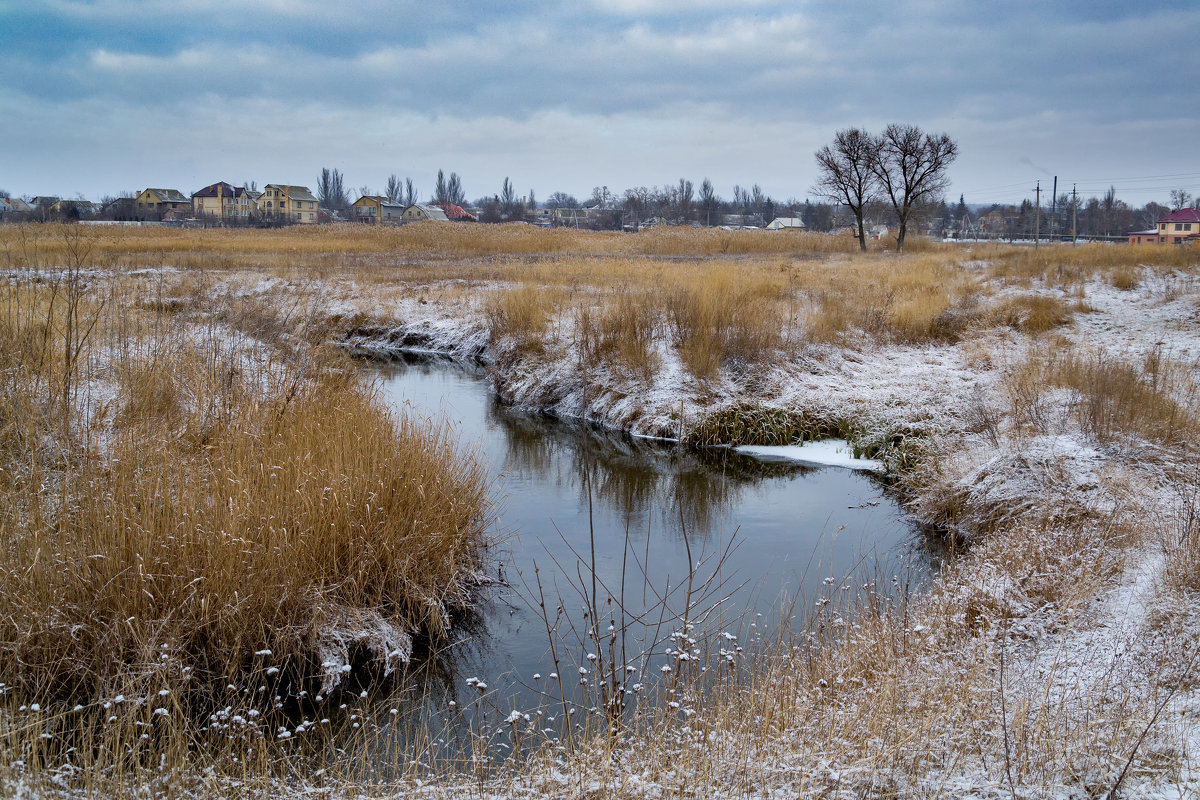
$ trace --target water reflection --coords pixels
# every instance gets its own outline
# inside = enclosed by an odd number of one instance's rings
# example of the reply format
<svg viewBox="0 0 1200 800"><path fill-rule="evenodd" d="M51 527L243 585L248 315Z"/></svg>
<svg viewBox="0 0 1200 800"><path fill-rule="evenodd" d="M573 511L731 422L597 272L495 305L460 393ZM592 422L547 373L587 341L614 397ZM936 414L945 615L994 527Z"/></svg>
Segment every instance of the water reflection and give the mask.
<svg viewBox="0 0 1200 800"><path fill-rule="evenodd" d="M583 424L521 413L499 403L489 391L484 370L427 360L406 359L372 365L384 396L396 406L448 422L494 476L506 543L496 549L491 571L508 579L485 594L478 611L455 620L453 642L414 667L400 691L418 710L419 723L448 743L486 718L541 708L549 719L557 686L545 688L551 672L602 665L606 656L590 631L593 618L621 630L633 681L650 683L653 671L668 664L673 621L705 609L697 594L692 612L681 589L699 561L714 574L701 588L723 601L711 618L712 634L728 633L739 641L807 615L822 594L854 572L856 586L922 579L934 561L878 480L858 472L761 461L727 450L687 451L665 442L635 438ZM596 686L570 683L570 698L582 698ZM546 598L547 619L539 615L537 584ZM649 613L658 626L628 623ZM675 592L665 604L659 600L673 588ZM589 597L594 577L598 595ZM746 581L746 591L731 591Z"/></svg>

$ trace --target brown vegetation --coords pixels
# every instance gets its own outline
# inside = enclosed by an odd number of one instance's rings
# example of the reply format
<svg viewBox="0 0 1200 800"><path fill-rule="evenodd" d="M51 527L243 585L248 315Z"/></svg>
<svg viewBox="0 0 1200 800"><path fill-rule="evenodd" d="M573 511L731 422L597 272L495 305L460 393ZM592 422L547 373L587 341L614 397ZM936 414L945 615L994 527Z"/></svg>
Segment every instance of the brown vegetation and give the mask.
<svg viewBox="0 0 1200 800"><path fill-rule="evenodd" d="M1169 774L1180 753L1157 731L1141 745L1166 686L1151 642L1131 642L1135 658L1039 655L1038 645L1082 619L1136 546L1161 545L1175 590L1197 592L1200 558L1192 443L1198 432L1195 365L1160 351L1132 360L1073 346L1055 333L1083 311L1084 283L1101 280L1128 290L1195 265L1184 248L950 246L909 241L909 254L853 253L854 239L675 229L632 235L428 224L393 230L352 227L251 231L0 229L0 264L14 272L0 291L0 534L6 552L0 575L0 780L46 787L65 773L73 787L97 794L144 786L211 794L295 791L306 780L357 793L435 776L445 797L510 793L644 795L648 784L661 793L956 794L960 776L1010 790L1101 794L1114 786L1122 762L1143 747L1142 763ZM485 321L502 367L530 369L566 352L585 375L603 364L633 383L649 381L670 347L701 386L813 348L969 344L981 350L967 360L991 370L986 334L1036 346L1005 369L996 396L980 397L961 431L927 430L901 478L916 511L970 542L921 595L882 592L889 575L862 588L835 580L799 629L766 641L749 666L689 673L625 728L585 719L571 749L553 742L506 766L477 759L466 774L378 743L385 709L369 698L327 726L311 708L280 733L273 692L289 683L319 691L322 653L399 646L417 629L437 636L479 564L489 513L483 475L437 427L385 413L322 342L350 320L325 313L323 292L357 291L360 313L387 324L390 293L447 298ZM1160 531L1139 519L1136 480L1104 475L1106 504L1061 491L1068 467L1054 459L1033 465L1022 448L1034 438L1066 432L1155 474L1179 497L1177 518ZM806 409L768 410L747 393L746 402L701 418L685 434L693 445L860 435L859 421ZM953 462L966 436L991 447L995 457L973 473ZM1019 477L1020 498L988 496L979 486L1008 470ZM180 273L129 276L133 270L167 265Z"/></svg>

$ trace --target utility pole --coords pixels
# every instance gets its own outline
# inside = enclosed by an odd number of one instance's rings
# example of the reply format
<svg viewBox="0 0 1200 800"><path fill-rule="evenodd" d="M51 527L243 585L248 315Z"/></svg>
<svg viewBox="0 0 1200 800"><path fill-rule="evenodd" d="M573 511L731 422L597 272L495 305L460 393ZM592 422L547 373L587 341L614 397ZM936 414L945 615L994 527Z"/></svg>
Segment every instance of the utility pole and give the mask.
<svg viewBox="0 0 1200 800"><path fill-rule="evenodd" d="M1058 223L1057 212L1057 176L1054 176L1053 183L1050 224L1050 241L1056 241L1055 235L1057 234Z"/></svg>
<svg viewBox="0 0 1200 800"><path fill-rule="evenodd" d="M1077 242L1077 204L1076 185L1073 183L1072 196L1072 241L1074 247Z"/></svg>
<svg viewBox="0 0 1200 800"><path fill-rule="evenodd" d="M1040 242L1040 179L1035 188L1035 249L1038 249Z"/></svg>

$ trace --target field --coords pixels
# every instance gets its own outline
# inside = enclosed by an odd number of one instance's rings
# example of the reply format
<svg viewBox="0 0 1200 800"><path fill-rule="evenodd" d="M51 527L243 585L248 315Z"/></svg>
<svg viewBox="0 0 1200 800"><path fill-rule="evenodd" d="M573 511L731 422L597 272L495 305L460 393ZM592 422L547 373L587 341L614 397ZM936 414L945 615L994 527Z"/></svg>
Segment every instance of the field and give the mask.
<svg viewBox="0 0 1200 800"><path fill-rule="evenodd" d="M0 226L0 484L6 500L0 513L0 783L8 794L348 795L659 797L664 796L1195 796L1200 787L1197 593L1200 589L1200 371L1200 252L1182 247L953 245L909 240L904 255L823 235L659 229L634 235L430 223L388 230L346 226L260 231ZM720 644L699 638L658 703L616 724L599 709L567 737L514 718L502 736L521 753L506 760L432 761L422 749L379 753L373 733L392 712L361 687L403 668L415 644L437 646L487 570L492 498L480 468L438 427L390 413L358 378L347 353L416 348L487 362L497 393L515 405L693 445L787 443L836 436L887 465L895 492L955 553L928 590L887 601L875 586L835 586L802 626L759 644L732 669L705 669Z"/></svg>

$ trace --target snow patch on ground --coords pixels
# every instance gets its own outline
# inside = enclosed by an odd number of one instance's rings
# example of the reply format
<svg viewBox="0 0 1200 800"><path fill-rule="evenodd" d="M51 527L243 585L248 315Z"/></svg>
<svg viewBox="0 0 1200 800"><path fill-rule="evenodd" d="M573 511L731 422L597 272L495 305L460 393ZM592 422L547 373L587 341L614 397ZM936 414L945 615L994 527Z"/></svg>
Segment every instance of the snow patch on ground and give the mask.
<svg viewBox="0 0 1200 800"><path fill-rule="evenodd" d="M789 446L739 446L734 448L737 452L747 454L766 461L790 461L813 465L842 467L866 471L884 471L884 464L880 460L856 457L852 446L843 439L830 439Z"/></svg>

